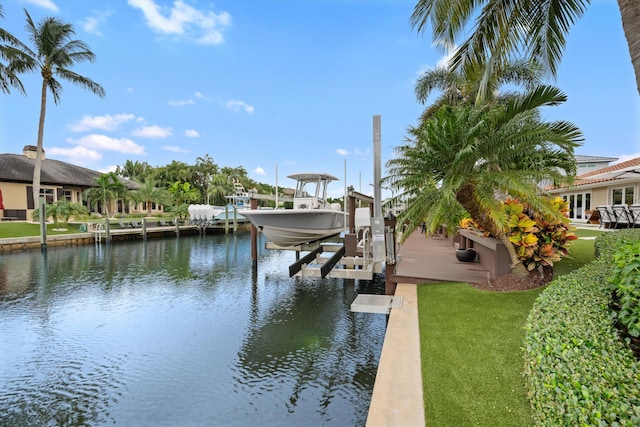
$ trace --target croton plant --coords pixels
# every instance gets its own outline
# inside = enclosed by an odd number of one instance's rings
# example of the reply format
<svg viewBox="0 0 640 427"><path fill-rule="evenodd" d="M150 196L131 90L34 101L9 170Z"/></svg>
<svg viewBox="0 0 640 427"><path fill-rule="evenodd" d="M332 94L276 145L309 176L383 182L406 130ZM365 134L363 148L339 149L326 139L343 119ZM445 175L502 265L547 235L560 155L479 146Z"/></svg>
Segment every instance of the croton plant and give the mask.
<svg viewBox="0 0 640 427"><path fill-rule="evenodd" d="M546 214L533 210L530 206L515 199L508 199L501 203L501 207L504 211L507 221L505 229L508 239L515 247L518 256L529 272L541 266L552 266L563 257L568 255L568 248L571 241L577 239L572 227L568 218L568 202L559 197L547 200L551 213ZM471 218L464 218L460 224L461 228L467 228L474 229L488 236L487 230Z"/></svg>

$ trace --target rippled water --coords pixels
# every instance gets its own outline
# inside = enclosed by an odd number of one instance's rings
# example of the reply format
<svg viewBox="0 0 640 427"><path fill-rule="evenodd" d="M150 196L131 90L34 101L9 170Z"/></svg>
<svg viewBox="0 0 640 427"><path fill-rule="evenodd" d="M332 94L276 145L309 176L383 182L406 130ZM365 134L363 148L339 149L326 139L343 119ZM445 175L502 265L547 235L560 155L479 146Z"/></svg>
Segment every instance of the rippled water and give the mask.
<svg viewBox="0 0 640 427"><path fill-rule="evenodd" d="M365 423L386 325L385 315L348 312L357 292L383 292L383 285L365 281L288 278L288 266L296 259L293 252L261 250L257 272L251 267L249 234L226 236L187 237L69 248L50 248L45 255L38 251L0 256L0 419L3 425L19 425L236 426L357 426Z"/></svg>

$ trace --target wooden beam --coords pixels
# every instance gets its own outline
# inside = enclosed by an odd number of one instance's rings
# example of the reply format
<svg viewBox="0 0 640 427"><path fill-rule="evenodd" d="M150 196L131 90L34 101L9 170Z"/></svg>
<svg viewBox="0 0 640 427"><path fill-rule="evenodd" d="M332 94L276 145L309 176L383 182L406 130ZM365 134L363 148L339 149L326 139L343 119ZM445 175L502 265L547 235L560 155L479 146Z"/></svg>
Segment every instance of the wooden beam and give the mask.
<svg viewBox="0 0 640 427"><path fill-rule="evenodd" d="M318 254L323 253L323 248L324 247L320 246L299 260L289 266L289 273L290 277L294 276L297 273L302 269L303 264L307 264L316 258Z"/></svg>
<svg viewBox="0 0 640 427"><path fill-rule="evenodd" d="M343 257L345 253L345 248L344 246L334 253L334 254L326 263L322 265L320 269L322 278L325 278L337 263Z"/></svg>

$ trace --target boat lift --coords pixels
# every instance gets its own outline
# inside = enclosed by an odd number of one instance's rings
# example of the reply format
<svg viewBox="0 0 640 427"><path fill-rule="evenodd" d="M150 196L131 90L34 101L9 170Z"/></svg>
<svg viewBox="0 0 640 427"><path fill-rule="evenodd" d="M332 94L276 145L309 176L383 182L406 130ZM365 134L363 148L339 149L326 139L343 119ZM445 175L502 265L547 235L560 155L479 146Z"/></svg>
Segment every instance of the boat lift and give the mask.
<svg viewBox="0 0 640 427"><path fill-rule="evenodd" d="M290 277L295 276L299 277L342 278L371 280L374 273L382 273L382 260L375 260L373 254L374 247L373 243L372 220L369 207L354 209L354 222L352 228L356 233L348 233L343 237L336 236L319 241L296 246L284 247L267 242L266 249L295 250L297 254L297 260L289 266ZM305 255L300 257L301 252L309 252ZM331 254L329 257L324 254Z"/></svg>

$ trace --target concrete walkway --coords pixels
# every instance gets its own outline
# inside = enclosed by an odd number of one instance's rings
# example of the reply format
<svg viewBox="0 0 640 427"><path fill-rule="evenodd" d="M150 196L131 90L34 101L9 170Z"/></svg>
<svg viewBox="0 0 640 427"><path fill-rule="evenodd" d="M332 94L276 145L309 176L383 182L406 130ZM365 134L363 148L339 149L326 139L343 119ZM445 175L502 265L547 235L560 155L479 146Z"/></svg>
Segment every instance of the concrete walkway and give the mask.
<svg viewBox="0 0 640 427"><path fill-rule="evenodd" d="M394 296L403 298L402 308L393 308L390 313L367 420L366 427L420 427L425 425L420 350L420 338L418 324L417 285L411 284L398 284Z"/></svg>

